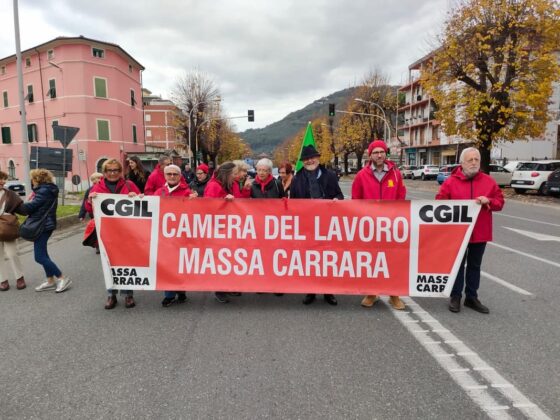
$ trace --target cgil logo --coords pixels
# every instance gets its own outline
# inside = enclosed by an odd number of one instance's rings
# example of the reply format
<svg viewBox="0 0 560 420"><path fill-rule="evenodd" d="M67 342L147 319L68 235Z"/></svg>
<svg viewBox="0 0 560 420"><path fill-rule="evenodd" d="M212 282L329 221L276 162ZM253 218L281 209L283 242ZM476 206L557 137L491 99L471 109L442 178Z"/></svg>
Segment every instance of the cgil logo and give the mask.
<svg viewBox="0 0 560 420"><path fill-rule="evenodd" d="M435 221L442 223L452 222L455 223L471 223L473 219L468 213L469 206L465 205L439 205L435 206L431 205L426 205L420 208L419 217L425 222L431 223Z"/></svg>
<svg viewBox="0 0 560 420"><path fill-rule="evenodd" d="M148 208L148 201L120 199L115 203L116 199L109 198L102 201L101 206L101 210L103 214L110 216L116 215L123 216L148 217L152 217L152 212Z"/></svg>

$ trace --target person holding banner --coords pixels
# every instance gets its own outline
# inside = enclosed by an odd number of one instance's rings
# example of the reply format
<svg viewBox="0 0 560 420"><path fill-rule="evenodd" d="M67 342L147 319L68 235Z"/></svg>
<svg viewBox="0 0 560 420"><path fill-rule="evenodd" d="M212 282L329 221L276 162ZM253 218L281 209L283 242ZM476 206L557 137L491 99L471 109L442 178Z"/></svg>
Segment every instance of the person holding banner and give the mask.
<svg viewBox="0 0 560 420"><path fill-rule="evenodd" d="M164 168L172 163L172 161L170 157L166 155L163 155L159 157L158 163L148 178L144 190L144 195L153 195L161 187L165 184Z"/></svg>
<svg viewBox="0 0 560 420"><path fill-rule="evenodd" d="M338 183L338 179L335 173L326 169L319 161L320 154L312 144L302 147L300 159L303 164L303 168L297 172L292 182L290 197L294 199L332 199L330 200L345 199ZM337 301L334 295L330 294L324 294L324 300L331 305L337 305ZM302 303L307 306L316 300L316 294L307 294Z"/></svg>
<svg viewBox="0 0 560 420"><path fill-rule="evenodd" d="M264 158L257 161L256 168L257 175L251 186L250 194L251 198L281 198L285 197L284 189L280 180L275 179L272 174L273 163L269 158Z"/></svg>
<svg viewBox="0 0 560 420"><path fill-rule="evenodd" d="M357 174L352 184L352 199L395 200L404 200L406 197L406 188L401 174L394 163L387 158L387 153L388 149L386 143L382 140L374 140L368 147L368 152L369 162ZM389 302L394 309L398 310L402 310L406 307L399 296L390 296ZM363 298L361 304L363 307L370 308L378 301L378 295L368 295Z"/></svg>
<svg viewBox="0 0 560 420"><path fill-rule="evenodd" d="M186 197L193 198L197 197L197 192L193 193L182 176L181 170L179 166L171 164L164 168L164 173L166 181L165 185L157 190L155 194L156 196L169 197ZM184 303L187 299L186 293L183 291L164 291L164 298L162 302L162 307L168 307L175 303Z"/></svg>
<svg viewBox="0 0 560 420"><path fill-rule="evenodd" d="M214 172L213 176L208 183L204 197L207 198L224 198L229 201L230 201L239 196L240 192L239 187L235 191L236 178L238 169L235 163L231 162L225 162L218 167ZM220 303L229 303L228 293L219 291L220 292L215 292L215 299Z"/></svg>
<svg viewBox="0 0 560 420"><path fill-rule="evenodd" d="M457 199L472 199L482 206L453 286L449 303L449 310L456 313L460 311L463 288L465 287L465 296L464 306L469 307L480 313L489 314L489 309L478 300L478 290L480 282L481 267L483 256L487 242L492 240L492 212L502 210L504 203L504 198L501 190L492 177L480 171L480 164L481 160L480 153L476 148L470 147L463 150L460 156L459 162L461 166L457 167L441 186L436 196L436 200Z"/></svg>
<svg viewBox="0 0 560 420"><path fill-rule="evenodd" d="M87 212L93 213L93 207L91 202L99 193L116 194L125 194L131 197L141 194L139 188L132 182L124 179L123 172L123 168L121 162L116 159L107 159L102 166L102 170L104 177L96 184L92 187L86 207ZM107 289L108 297L105 305L105 309L110 310L116 306L117 302L117 291L112 289ZM125 296L125 308L133 308L135 304L132 290L121 290L121 294Z"/></svg>

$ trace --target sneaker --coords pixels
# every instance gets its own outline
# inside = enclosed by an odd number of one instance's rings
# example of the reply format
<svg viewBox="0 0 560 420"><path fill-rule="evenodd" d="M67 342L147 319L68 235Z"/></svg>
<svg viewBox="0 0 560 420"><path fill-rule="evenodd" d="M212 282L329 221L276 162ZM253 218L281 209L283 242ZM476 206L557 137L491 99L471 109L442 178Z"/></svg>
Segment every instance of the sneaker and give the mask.
<svg viewBox="0 0 560 420"><path fill-rule="evenodd" d="M165 297L162 301L161 303L163 307L168 307L172 305L175 301L175 298L173 297Z"/></svg>
<svg viewBox="0 0 560 420"><path fill-rule="evenodd" d="M390 305L396 310L403 310L405 309L405 305L401 300L399 296L390 296L389 301Z"/></svg>
<svg viewBox="0 0 560 420"><path fill-rule="evenodd" d="M55 282L50 282L48 279L35 288L35 291L40 292L45 291L54 290L58 287L57 286Z"/></svg>
<svg viewBox="0 0 560 420"><path fill-rule="evenodd" d="M56 288L55 293L59 293L63 292L68 289L72 282L72 280L67 277L60 277L56 283Z"/></svg>
<svg viewBox="0 0 560 420"><path fill-rule="evenodd" d="M378 297L375 295L367 295L362 299L361 304L362 307L370 308L371 307L378 301Z"/></svg>
<svg viewBox="0 0 560 420"><path fill-rule="evenodd" d="M489 314L489 308L484 305L476 298L470 298L466 297L464 302L464 306L468 307L480 313L487 314Z"/></svg>

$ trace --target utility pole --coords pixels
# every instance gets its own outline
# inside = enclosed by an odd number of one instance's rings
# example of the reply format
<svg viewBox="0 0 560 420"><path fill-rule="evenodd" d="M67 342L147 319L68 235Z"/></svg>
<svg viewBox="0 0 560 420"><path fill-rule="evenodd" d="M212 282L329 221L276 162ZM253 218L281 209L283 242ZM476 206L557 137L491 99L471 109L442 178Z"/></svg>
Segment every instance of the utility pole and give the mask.
<svg viewBox="0 0 560 420"><path fill-rule="evenodd" d="M16 62L18 81L18 90L21 126L22 156L21 166L23 171L23 182L25 186L27 195L31 193L31 186L29 174L30 170L29 161L28 135L27 128L25 101L23 78L19 28L18 0L13 0L14 21L16 50Z"/></svg>

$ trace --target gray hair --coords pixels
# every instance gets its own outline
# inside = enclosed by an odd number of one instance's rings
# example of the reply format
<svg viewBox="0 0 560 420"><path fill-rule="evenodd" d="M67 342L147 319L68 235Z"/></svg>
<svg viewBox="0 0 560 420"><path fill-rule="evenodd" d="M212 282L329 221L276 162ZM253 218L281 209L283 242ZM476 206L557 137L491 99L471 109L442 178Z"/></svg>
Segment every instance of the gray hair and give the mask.
<svg viewBox="0 0 560 420"><path fill-rule="evenodd" d="M267 169L272 170L273 166L273 164L271 160L267 158L262 158L256 163L255 167L257 168L260 166L265 166Z"/></svg>
<svg viewBox="0 0 560 420"><path fill-rule="evenodd" d="M242 160L235 160L231 163L234 163L238 170L241 170L247 172L250 170L250 166L244 161Z"/></svg>
<svg viewBox="0 0 560 420"><path fill-rule="evenodd" d="M480 153L478 149L474 147L466 147L461 153L459 159L459 163L463 163L464 158L466 154L473 151L477 153L480 159Z"/></svg>
<svg viewBox="0 0 560 420"><path fill-rule="evenodd" d="M160 165L167 161L167 160L172 161L172 158L170 156L166 155L161 155L158 160L158 162Z"/></svg>

